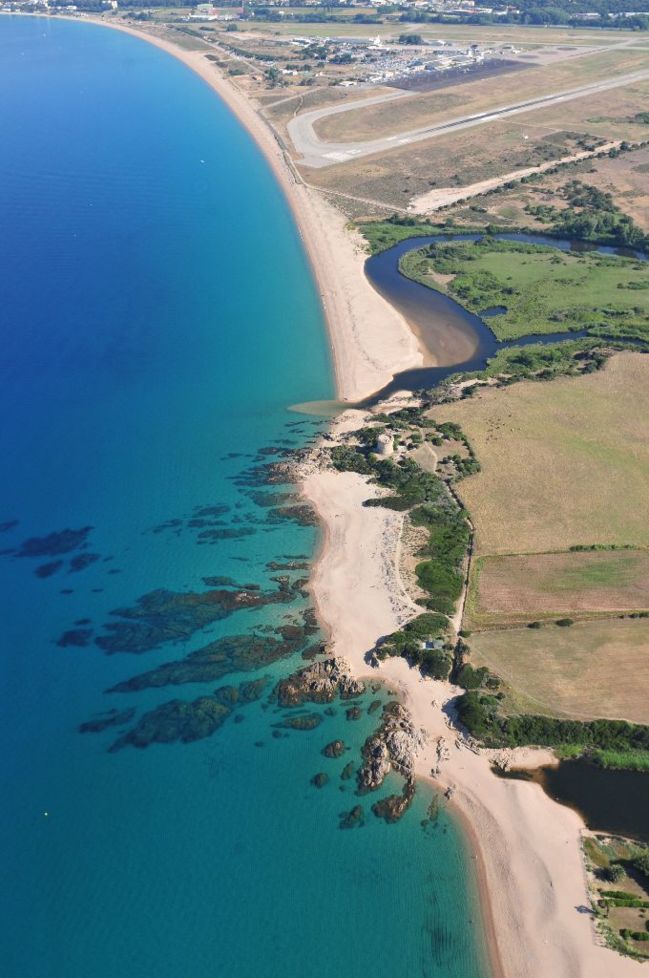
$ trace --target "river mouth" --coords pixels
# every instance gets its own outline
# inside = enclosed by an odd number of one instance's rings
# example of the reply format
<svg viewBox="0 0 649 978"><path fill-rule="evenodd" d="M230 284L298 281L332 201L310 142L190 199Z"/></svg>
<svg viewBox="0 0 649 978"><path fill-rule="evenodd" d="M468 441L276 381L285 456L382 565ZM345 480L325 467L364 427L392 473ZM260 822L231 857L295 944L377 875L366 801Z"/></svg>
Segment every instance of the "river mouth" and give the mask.
<svg viewBox="0 0 649 978"><path fill-rule="evenodd" d="M547 344L589 336L587 329L525 336L514 340L499 341L486 321L501 313L501 306L483 310L482 317L469 311L454 299L442 292L406 277L399 269L400 258L407 253L437 243L481 240L485 234L449 234L408 238L388 249L368 258L365 263L365 274L375 290L402 314L417 337L424 359L424 366L397 373L389 383L357 406L371 407L399 391L414 391L433 388L456 372L470 372L484 369L487 363L500 349L537 344ZM639 258L647 258L639 253L537 234L505 233L493 236L498 239L553 247L563 251L596 250L606 254L632 255Z"/></svg>
<svg viewBox="0 0 649 978"><path fill-rule="evenodd" d="M580 814L589 829L649 843L649 773L627 770L606 769L586 757L562 761L557 766L546 766L531 770L523 769L500 773L502 777L535 782L555 801L572 808Z"/></svg>

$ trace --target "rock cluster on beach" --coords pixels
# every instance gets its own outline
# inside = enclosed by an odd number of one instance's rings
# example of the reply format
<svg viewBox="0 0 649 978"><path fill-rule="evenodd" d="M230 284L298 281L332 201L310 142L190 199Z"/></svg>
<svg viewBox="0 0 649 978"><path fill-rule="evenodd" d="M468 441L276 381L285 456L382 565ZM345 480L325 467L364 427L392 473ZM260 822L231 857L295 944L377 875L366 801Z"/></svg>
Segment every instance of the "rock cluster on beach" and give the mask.
<svg viewBox="0 0 649 978"><path fill-rule="evenodd" d="M314 663L297 671L279 683L275 690L279 706L292 706L301 705L306 702L323 703L330 703L339 696L343 699L350 699L365 693L365 684L352 676L349 664L342 657L331 657Z"/></svg>
<svg viewBox="0 0 649 978"><path fill-rule="evenodd" d="M375 803L372 807L373 814L390 822L397 821L410 805L415 793L415 757L423 745L423 733L417 730L407 709L397 701L384 705L381 725L365 742L362 750L363 762L357 774L358 791L362 794L377 790L383 783L389 772L393 770L406 780L401 794L393 794Z"/></svg>
<svg viewBox="0 0 649 978"><path fill-rule="evenodd" d="M390 770L394 770L407 780L414 780L414 767L415 757L423 745L423 734L415 728L409 712L403 705L397 702L392 702L384 706L381 725L366 741L362 749L363 763L358 773L358 787L361 792L373 791L380 787Z"/></svg>

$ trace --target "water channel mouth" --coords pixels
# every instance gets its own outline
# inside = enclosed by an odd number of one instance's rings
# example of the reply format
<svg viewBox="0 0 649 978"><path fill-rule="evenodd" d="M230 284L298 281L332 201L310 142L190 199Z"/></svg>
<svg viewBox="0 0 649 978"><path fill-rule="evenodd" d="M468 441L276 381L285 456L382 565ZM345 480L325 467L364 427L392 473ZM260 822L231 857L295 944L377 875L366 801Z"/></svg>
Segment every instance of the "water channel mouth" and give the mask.
<svg viewBox="0 0 649 978"><path fill-rule="evenodd" d="M530 335L513 340L499 341L486 321L504 311L500 306L483 310L482 316L472 313L451 297L433 288L410 279L399 270L400 259L408 252L421 249L431 244L481 240L485 234L450 234L408 238L388 249L366 259L365 272L372 286L404 316L418 337L423 350L435 364L397 373L389 384L356 406L368 408L402 390L413 391L431 389L456 372L471 372L484 369L488 361L501 349L539 344L548 344L582 338L589 335L587 329ZM591 251L646 260L647 256L639 252L558 238L540 234L505 233L494 235L495 239L552 247L565 251Z"/></svg>
<svg viewBox="0 0 649 978"><path fill-rule="evenodd" d="M551 798L578 811L589 829L626 837L649 843L649 772L643 772L605 768L586 757L561 761L558 765L541 767L534 770L516 769L506 772L495 772L504 777L538 783Z"/></svg>

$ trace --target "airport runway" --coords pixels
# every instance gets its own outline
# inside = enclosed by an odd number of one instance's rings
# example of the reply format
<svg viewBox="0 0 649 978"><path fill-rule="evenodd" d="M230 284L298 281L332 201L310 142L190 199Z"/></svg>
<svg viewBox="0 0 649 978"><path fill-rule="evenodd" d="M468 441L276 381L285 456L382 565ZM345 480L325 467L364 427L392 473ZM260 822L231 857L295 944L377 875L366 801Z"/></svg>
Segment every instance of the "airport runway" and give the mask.
<svg viewBox="0 0 649 978"><path fill-rule="evenodd" d="M372 98L355 100L344 105L337 105L299 114L288 123L288 133L299 156L297 162L310 167L321 168L371 155L420 141L532 111L630 84L649 80L649 70L639 70L631 73L530 99L477 113L459 117L431 126L420 128L375 140L342 143L321 141L317 136L313 127L316 121L327 116L413 95L411 92L401 90Z"/></svg>

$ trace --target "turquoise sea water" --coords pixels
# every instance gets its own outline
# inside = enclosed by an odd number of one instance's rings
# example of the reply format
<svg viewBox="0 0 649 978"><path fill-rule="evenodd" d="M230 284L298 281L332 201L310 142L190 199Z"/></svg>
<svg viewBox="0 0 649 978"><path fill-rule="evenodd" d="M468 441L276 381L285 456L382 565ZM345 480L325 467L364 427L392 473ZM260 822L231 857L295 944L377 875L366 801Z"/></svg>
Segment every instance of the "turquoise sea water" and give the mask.
<svg viewBox="0 0 649 978"><path fill-rule="evenodd" d="M263 452L304 444L322 422L288 412L288 404L332 397L331 372L318 298L290 214L262 158L246 134L209 89L183 65L138 39L84 24L6 17L0 18L0 460L0 576L3 594L0 835L3 852L1 974L7 978L258 978L312 976L486 978L470 862L457 829L445 813L422 828L430 798L423 792L398 826L385 825L339 776L377 721L363 698L361 720L348 721L340 704L312 731L277 728L287 717L266 694L300 657L217 680L107 694L104 690L224 637L257 635L271 642L281 625L300 623L306 597L230 614L201 628L185 606L175 616L152 611L143 627L105 649L96 645L141 597L156 591L205 595L205 577L226 577L273 592L278 572L266 565L313 556L316 529L287 520L254 493L276 493L250 468L278 457ZM235 710L212 735L184 744L178 724L160 734L174 742L108 751L146 713L172 700L191 702L223 685L269 675L262 698ZM78 727L110 710L135 712L119 725L81 735ZM338 817L361 800L365 826L341 831ZM320 750L337 736L351 747L341 760L325 759ZM331 780L319 791L309 781L320 770Z"/></svg>

